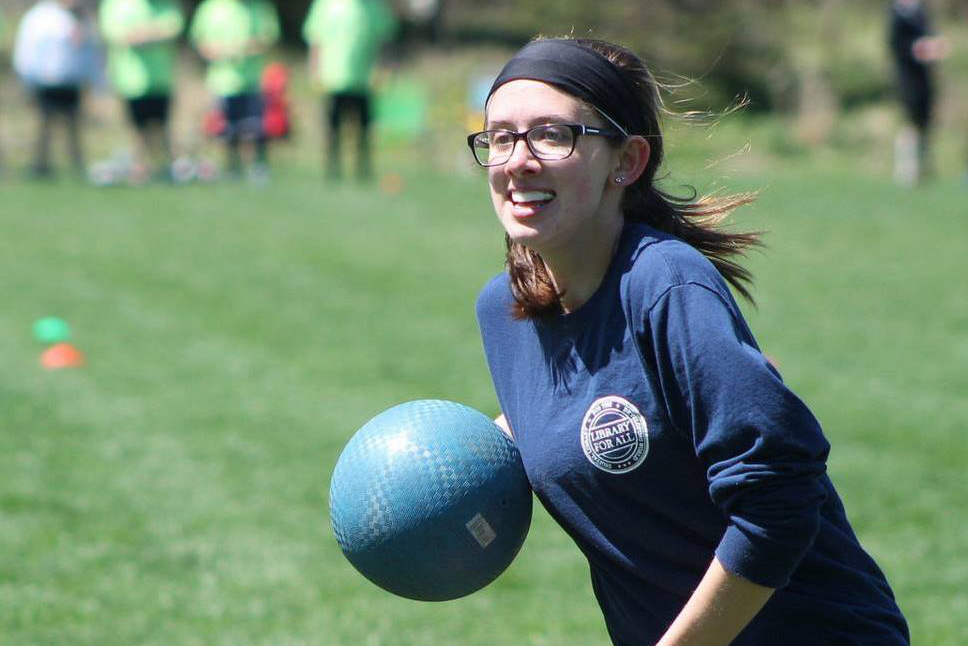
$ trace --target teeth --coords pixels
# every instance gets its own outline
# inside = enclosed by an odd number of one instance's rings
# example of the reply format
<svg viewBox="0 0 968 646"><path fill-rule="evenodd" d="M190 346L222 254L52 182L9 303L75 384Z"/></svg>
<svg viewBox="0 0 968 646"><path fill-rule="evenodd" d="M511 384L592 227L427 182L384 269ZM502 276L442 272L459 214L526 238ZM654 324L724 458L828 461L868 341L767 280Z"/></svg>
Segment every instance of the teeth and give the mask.
<svg viewBox="0 0 968 646"><path fill-rule="evenodd" d="M538 202L550 200L554 197L554 193L546 191L511 191L511 197L512 201L517 203L528 202Z"/></svg>

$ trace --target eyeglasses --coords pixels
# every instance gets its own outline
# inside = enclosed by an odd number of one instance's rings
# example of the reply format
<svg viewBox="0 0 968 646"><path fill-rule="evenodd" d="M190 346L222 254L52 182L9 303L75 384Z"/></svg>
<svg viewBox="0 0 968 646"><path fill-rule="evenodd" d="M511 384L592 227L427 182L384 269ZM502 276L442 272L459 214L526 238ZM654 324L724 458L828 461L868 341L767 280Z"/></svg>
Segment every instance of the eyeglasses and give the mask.
<svg viewBox="0 0 968 646"><path fill-rule="evenodd" d="M532 155L541 160L561 160L570 156L574 151L578 137L582 135L621 139L626 136L614 131L590 127L580 124L548 124L534 127L522 132L516 132L508 130L487 130L469 135L467 141L477 163L484 167L503 165L511 158L517 141L523 138Z"/></svg>

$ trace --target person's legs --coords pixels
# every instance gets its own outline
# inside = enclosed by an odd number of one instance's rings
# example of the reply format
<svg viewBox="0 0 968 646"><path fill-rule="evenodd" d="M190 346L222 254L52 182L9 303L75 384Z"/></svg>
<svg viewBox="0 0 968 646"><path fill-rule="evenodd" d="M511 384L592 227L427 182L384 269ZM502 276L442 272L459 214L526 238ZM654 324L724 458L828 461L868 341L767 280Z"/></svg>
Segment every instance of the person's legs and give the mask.
<svg viewBox="0 0 968 646"><path fill-rule="evenodd" d="M86 172L85 161L81 138L81 117L80 113L81 91L79 87L65 87L57 89L56 96L56 109L63 117L66 125L68 149L70 158L75 171L80 177L84 177Z"/></svg>
<svg viewBox="0 0 968 646"><path fill-rule="evenodd" d="M247 106L248 111L246 125L247 137L253 142L255 163L267 166L269 161L268 154L268 137L265 131L264 124L265 102L260 92L248 95Z"/></svg>
<svg viewBox="0 0 968 646"><path fill-rule="evenodd" d="M254 160L248 170L247 179L251 184L260 185L266 184L270 178L270 173L268 159L268 139L263 133L253 140Z"/></svg>
<svg viewBox="0 0 968 646"><path fill-rule="evenodd" d="M131 169L135 177L129 177L129 181L133 179L137 181L144 179L144 174L140 171L149 165L147 161L150 157L150 138L147 129L147 122L145 112L145 98L140 97L136 98L129 98L126 102L127 110L133 133L136 151L134 156L135 160L135 169Z"/></svg>
<svg viewBox="0 0 968 646"><path fill-rule="evenodd" d="M226 153L226 174L233 179L241 177L243 166L241 152L241 132L240 123L243 113L241 95L222 97L222 111L225 118L225 128L224 137Z"/></svg>
<svg viewBox="0 0 968 646"><path fill-rule="evenodd" d="M910 187L916 185L920 176L920 137L917 129L909 125L904 125L895 136L894 147L894 180L898 185Z"/></svg>
<svg viewBox="0 0 968 646"><path fill-rule="evenodd" d="M370 96L365 93L361 93L358 97L358 114L359 120L358 143L358 157L357 161L358 177L364 180L372 179L372 164L370 131L371 121L371 105Z"/></svg>
<svg viewBox="0 0 968 646"><path fill-rule="evenodd" d="M43 178L53 175L50 163L50 137L55 110L53 104L49 88L38 88L35 92L35 100L37 108L38 122L33 162L30 170L32 177Z"/></svg>
<svg viewBox="0 0 968 646"><path fill-rule="evenodd" d="M255 139L254 143L255 155L255 160L258 164L268 165L268 138L264 135L258 135Z"/></svg>
<svg viewBox="0 0 968 646"><path fill-rule="evenodd" d="M907 124L898 134L895 143L895 182L905 186L912 186L933 173L930 145L930 133L933 108L933 90L928 76L920 74L901 74L899 81L902 102Z"/></svg>
<svg viewBox="0 0 968 646"><path fill-rule="evenodd" d="M248 150L251 159L247 171L247 178L250 183L257 184L265 184L269 179L268 139L266 135L263 122L264 118L264 99L258 91L239 95L240 115L237 125L241 141Z"/></svg>
<svg viewBox="0 0 968 646"><path fill-rule="evenodd" d="M4 151L2 142L3 140L3 134L2 121L0 121L0 177L2 177L4 172L4 162L5 164L4 155ZM4 107L0 106L0 114L4 113L3 112L3 108Z"/></svg>
<svg viewBox="0 0 968 646"><path fill-rule="evenodd" d="M173 161L173 153L169 135L168 125L170 109L170 97L166 95L153 95L128 100L129 115L135 132L139 150L139 157L154 177L168 179Z"/></svg>
<svg viewBox="0 0 968 646"><path fill-rule="evenodd" d="M932 177L935 171L932 152L932 143L934 108L934 90L929 78L927 77L918 97L918 103L913 116L913 121L918 132L918 150L919 180Z"/></svg>
<svg viewBox="0 0 968 646"><path fill-rule="evenodd" d="M328 137L327 136L328 152L326 159L326 176L331 179L338 179L341 175L341 135L345 97L339 93L330 95L323 101L327 108L326 117Z"/></svg>
<svg viewBox="0 0 968 646"><path fill-rule="evenodd" d="M963 179L965 184L968 184L968 134L966 134L965 141L965 145L964 149L965 153L964 161L965 163L964 168ZM968 129L965 130L968 132Z"/></svg>
<svg viewBox="0 0 968 646"><path fill-rule="evenodd" d="M918 133L918 147L917 151L920 180L933 178L935 174L935 168L932 150L932 132L929 124L924 124L924 126L917 129Z"/></svg>
<svg viewBox="0 0 968 646"><path fill-rule="evenodd" d="M236 135L228 134L225 141L226 147L226 166L227 174L230 179L237 179L241 176L243 165L240 146L240 140Z"/></svg>
<svg viewBox="0 0 968 646"><path fill-rule="evenodd" d="M80 131L80 114L76 111L70 111L64 114L67 127L67 135L69 151L73 167L78 175L83 177L85 173L85 163Z"/></svg>
<svg viewBox="0 0 968 646"><path fill-rule="evenodd" d="M41 178L50 177L53 173L50 161L50 140L53 118L53 114L47 110L40 113L40 119L38 127L38 132L35 147L35 155L31 170L34 177Z"/></svg>
<svg viewBox="0 0 968 646"><path fill-rule="evenodd" d="M148 154L153 169L153 173L156 178L171 179L171 169L174 162L174 155L167 121L153 120L146 124L144 138L147 143Z"/></svg>

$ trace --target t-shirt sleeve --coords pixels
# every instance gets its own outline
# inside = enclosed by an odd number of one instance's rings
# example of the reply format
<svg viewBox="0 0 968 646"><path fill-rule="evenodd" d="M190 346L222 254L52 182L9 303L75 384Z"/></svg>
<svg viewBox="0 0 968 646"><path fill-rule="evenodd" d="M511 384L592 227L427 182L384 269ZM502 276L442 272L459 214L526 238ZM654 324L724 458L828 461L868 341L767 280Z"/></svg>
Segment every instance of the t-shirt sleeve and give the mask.
<svg viewBox="0 0 968 646"><path fill-rule="evenodd" d="M376 41L381 43L391 40L396 30L396 21L391 9L381 0L375 4L372 10L375 15L373 20L374 26L374 36Z"/></svg>
<svg viewBox="0 0 968 646"><path fill-rule="evenodd" d="M203 2L197 9L191 20L188 33L190 41L196 45L200 45L206 38L208 15L207 5Z"/></svg>
<svg viewBox="0 0 968 646"><path fill-rule="evenodd" d="M662 395L675 427L692 441L696 455L706 470L709 494L726 519L727 527L715 553L725 568L757 584L777 588L785 586L819 530L820 508L826 494L824 478L829 447L815 418L801 401L785 384L757 347L734 302L708 286L690 283L668 288L648 310L646 340L655 354Z"/></svg>
<svg viewBox="0 0 968 646"><path fill-rule="evenodd" d="M16 33L13 56L13 66L16 73L26 79L31 75L33 71L36 47L36 27L34 18L37 12L36 7L27 12L21 20Z"/></svg>
<svg viewBox="0 0 968 646"><path fill-rule="evenodd" d="M126 32L125 27L117 17L116 4L115 0L107 0L100 5L98 13L98 20L101 33L105 40L110 43L114 43L122 41Z"/></svg>
<svg viewBox="0 0 968 646"><path fill-rule="evenodd" d="M281 30L278 15L274 6L268 2L262 3L261 18L259 22L261 28L259 36L260 40L266 43L272 44L278 41Z"/></svg>
<svg viewBox="0 0 968 646"><path fill-rule="evenodd" d="M323 4L324 0L315 0L311 6L303 25L302 30L302 35L305 42L311 45L316 44L320 39L321 24Z"/></svg>
<svg viewBox="0 0 968 646"><path fill-rule="evenodd" d="M144 23L132 22L124 18L123 6L115 0L108 0L102 4L99 11L99 24L101 32L105 40L113 44L124 44L129 35L137 28L145 26ZM180 8L175 3L166 3L150 22L151 26L162 28L172 38L176 38L181 32L184 27L184 16Z"/></svg>
<svg viewBox="0 0 968 646"><path fill-rule="evenodd" d="M180 7L173 3L160 13L158 19L160 24L164 26L167 32L172 34L172 38L176 38L181 33L184 28L185 20L184 15Z"/></svg>

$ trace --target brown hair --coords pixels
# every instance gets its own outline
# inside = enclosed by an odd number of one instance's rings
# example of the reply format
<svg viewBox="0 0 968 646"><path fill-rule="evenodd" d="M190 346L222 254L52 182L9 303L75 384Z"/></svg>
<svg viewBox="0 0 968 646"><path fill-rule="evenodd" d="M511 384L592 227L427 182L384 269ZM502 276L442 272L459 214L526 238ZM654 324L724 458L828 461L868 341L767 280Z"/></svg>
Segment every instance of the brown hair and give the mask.
<svg viewBox="0 0 968 646"><path fill-rule="evenodd" d="M751 193L720 196L699 196L694 188L687 197L677 197L655 187L655 177L663 156L663 141L659 125L660 98L658 92L658 84L644 62L627 48L603 40L573 39L577 44L602 54L617 68L637 94L647 127L644 135L650 143L651 153L646 168L637 181L627 187L623 196L622 209L626 220L645 223L658 230L672 234L698 250L710 260L723 277L747 300L754 301L746 285L752 283L752 275L734 259L744 256L748 249L760 244L758 232L731 233L722 229L723 222L734 209L755 200L756 195ZM540 318L563 313L561 298L540 255L506 236L507 253L506 260L514 303L512 309L515 318Z"/></svg>

